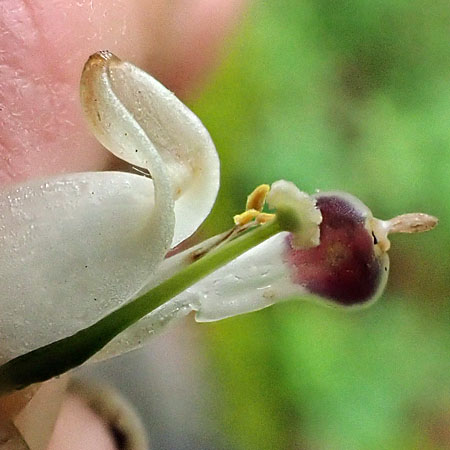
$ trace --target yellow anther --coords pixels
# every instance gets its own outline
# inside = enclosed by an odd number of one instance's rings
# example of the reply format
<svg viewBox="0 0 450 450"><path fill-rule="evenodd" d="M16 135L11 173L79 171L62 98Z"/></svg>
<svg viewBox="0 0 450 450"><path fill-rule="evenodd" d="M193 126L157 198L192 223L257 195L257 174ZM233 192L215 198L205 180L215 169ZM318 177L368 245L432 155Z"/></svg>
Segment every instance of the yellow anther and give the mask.
<svg viewBox="0 0 450 450"><path fill-rule="evenodd" d="M270 189L270 185L264 184L259 186L247 197L246 210L242 213L234 216L234 223L239 227L245 226L254 220L258 224L262 224L271 220L276 216L273 214L267 214L261 212L265 204L266 197Z"/></svg>
<svg viewBox="0 0 450 450"><path fill-rule="evenodd" d="M260 224L263 224L275 219L276 215L275 214L265 213L261 213L256 216L256 222Z"/></svg>
<svg viewBox="0 0 450 450"><path fill-rule="evenodd" d="M255 189L247 198L246 210L255 210L260 212L263 208L265 203L266 196L270 189L270 186L266 184L262 184Z"/></svg>
<svg viewBox="0 0 450 450"><path fill-rule="evenodd" d="M254 209L250 209L240 214L234 216L233 219L235 224L239 226L241 226L245 225L257 217L260 213L260 212Z"/></svg>

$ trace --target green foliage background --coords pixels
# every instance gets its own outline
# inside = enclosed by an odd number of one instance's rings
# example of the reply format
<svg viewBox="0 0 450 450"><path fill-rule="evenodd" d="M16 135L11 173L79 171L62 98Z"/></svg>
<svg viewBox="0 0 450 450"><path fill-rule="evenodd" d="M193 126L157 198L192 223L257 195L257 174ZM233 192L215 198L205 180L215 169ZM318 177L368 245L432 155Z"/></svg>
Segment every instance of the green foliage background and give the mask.
<svg viewBox="0 0 450 450"><path fill-rule="evenodd" d="M358 196L382 219L408 211L425 211L440 217L440 226L428 235L394 236L391 253L391 274L387 292L375 306L364 311L348 313L301 302L286 303L253 314L203 326L219 391L216 418L231 449L430 449L450 448L450 304L449 299L450 201L450 2L442 0L409 1L365 0L284 0L254 3L230 48L231 52L199 101L192 105L213 136L222 160L222 188L216 209L206 226L209 233L230 227L232 214L242 211L246 196L257 184L282 178L294 181L303 191L344 189Z"/></svg>

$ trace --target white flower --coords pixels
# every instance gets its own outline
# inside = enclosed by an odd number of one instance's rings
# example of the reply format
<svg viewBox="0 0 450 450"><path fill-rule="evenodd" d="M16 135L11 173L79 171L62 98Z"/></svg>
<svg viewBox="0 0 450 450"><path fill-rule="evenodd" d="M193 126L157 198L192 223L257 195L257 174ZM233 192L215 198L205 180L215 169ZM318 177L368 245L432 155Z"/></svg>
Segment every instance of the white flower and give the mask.
<svg viewBox="0 0 450 450"><path fill-rule="evenodd" d="M0 320L0 363L13 362L0 368L0 391L42 380L61 372L40 373L40 367L28 378L26 367L41 359L41 353L24 360L15 358L86 329L125 304L154 288L160 293L173 281L175 296L120 333L95 358L105 358L134 348L175 318L196 310L197 321L212 321L260 309L287 298L310 297L345 306L365 304L379 296L386 282L389 262L387 255L389 232L428 229L436 223L428 216L402 216L387 222L377 221L361 202L348 194L336 192L308 196L286 181L275 182L267 196L268 206L277 210L276 216L261 212L268 187L264 186L248 205L248 211L239 217L236 228L167 259L167 252L194 232L209 212L214 202L219 187L219 161L210 136L197 117L156 80L130 63L120 61L108 52L100 52L90 58L84 69L81 82L81 100L91 130L101 143L114 154L131 164L149 170L150 177L125 172L100 172L76 173L23 183L4 190L0 195L0 248L3 258L0 268L1 309ZM66 341L54 352L48 352L51 362L41 364L46 368L56 364ZM252 226L251 219L270 222L229 242ZM186 273L190 278L177 285Z"/></svg>

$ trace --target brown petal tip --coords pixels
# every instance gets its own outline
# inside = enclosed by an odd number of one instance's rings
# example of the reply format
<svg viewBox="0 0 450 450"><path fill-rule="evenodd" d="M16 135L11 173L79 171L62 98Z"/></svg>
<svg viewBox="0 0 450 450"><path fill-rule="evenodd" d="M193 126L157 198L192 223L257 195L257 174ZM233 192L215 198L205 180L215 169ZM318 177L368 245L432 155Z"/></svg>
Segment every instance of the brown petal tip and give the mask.
<svg viewBox="0 0 450 450"><path fill-rule="evenodd" d="M433 229L437 225L438 221L436 217L423 213L410 213L401 215L387 221L387 225L388 233L412 233L425 232Z"/></svg>
<svg viewBox="0 0 450 450"><path fill-rule="evenodd" d="M103 61L101 62L107 61L113 59L117 59L117 58L113 53L108 50L102 50L93 54L88 58L88 62L96 62Z"/></svg>
<svg viewBox="0 0 450 450"><path fill-rule="evenodd" d="M115 62L116 63L120 62L120 59L108 50L103 50L95 53L90 56L84 66L83 73L95 68L101 68L111 64Z"/></svg>

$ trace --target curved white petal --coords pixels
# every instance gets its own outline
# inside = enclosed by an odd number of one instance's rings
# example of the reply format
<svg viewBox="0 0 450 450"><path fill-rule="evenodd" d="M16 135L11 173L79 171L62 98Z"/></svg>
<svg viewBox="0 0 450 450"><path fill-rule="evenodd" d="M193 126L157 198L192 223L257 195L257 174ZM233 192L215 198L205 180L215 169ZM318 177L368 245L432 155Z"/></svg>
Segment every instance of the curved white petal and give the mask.
<svg viewBox="0 0 450 450"><path fill-rule="evenodd" d="M87 107L87 113L91 119L90 123L94 133L103 144L119 157L138 166L147 167L142 148L138 145L134 152L126 153L131 135L144 133L162 158L170 179L173 195L176 200L175 206L176 224L172 245L174 246L191 235L203 221L211 209L216 197L219 185L219 161L214 145L208 132L198 118L172 93L150 75L128 62L124 62L107 52L102 52L92 56L85 69L85 79L91 78L86 71L101 72L101 76L96 77L98 88L109 91L110 100L107 104L108 110L102 109L95 100L97 93L92 91L92 84L81 83L82 100ZM139 125L139 129L123 130L115 136L115 142L110 142L110 131L116 121L111 115L131 114ZM154 179L157 174L152 171L151 174Z"/></svg>
<svg viewBox="0 0 450 450"><path fill-rule="evenodd" d="M11 188L0 196L1 225L0 248L3 259L0 269L1 308L0 323L0 359L5 360L73 333L92 323L130 298L145 282L162 258L170 242L172 228L169 215L166 225L158 224L159 218L153 215L154 203L153 183L137 174L110 173L85 173L62 176L54 179Z"/></svg>

